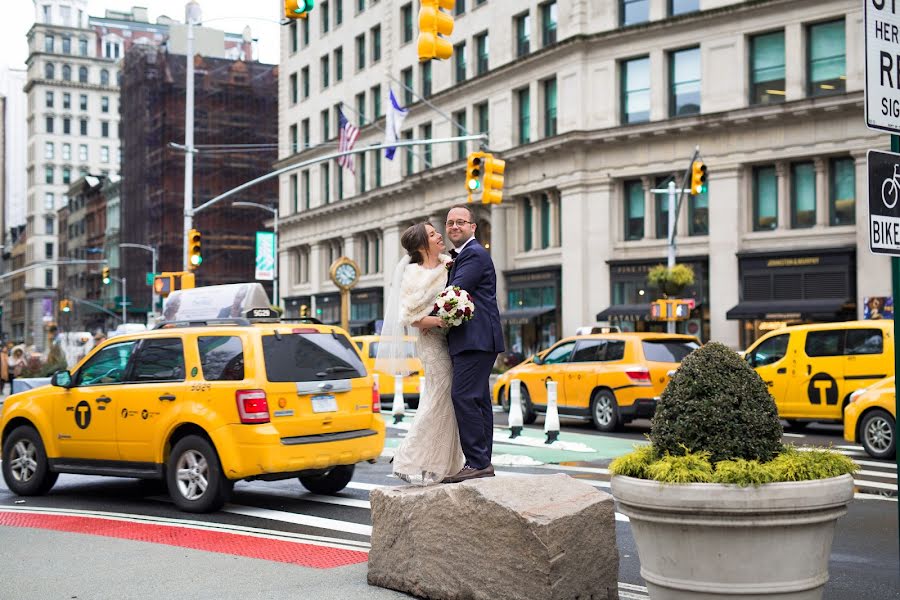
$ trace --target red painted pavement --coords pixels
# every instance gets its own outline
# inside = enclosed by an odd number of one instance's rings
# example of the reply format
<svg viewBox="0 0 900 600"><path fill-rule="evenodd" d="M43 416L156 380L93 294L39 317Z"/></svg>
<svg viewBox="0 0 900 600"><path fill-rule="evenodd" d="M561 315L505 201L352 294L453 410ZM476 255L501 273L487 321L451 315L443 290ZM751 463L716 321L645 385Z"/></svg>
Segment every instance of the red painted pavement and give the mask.
<svg viewBox="0 0 900 600"><path fill-rule="evenodd" d="M298 565L306 567L325 569L361 563L369 560L366 552L351 550L223 532L218 532L179 526L169 526L90 517L0 512L0 526L35 528L66 532L101 536L168 545Z"/></svg>

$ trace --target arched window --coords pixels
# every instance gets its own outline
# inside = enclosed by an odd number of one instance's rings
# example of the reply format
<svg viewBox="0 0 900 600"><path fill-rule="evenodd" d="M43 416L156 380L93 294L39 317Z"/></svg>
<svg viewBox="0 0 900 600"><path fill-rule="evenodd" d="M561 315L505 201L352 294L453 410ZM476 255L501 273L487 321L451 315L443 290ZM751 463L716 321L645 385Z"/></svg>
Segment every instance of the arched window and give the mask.
<svg viewBox="0 0 900 600"><path fill-rule="evenodd" d="M87 83L88 81L88 71L87 67L81 66L83 67L79 67L79 82L82 83Z"/></svg>
<svg viewBox="0 0 900 600"><path fill-rule="evenodd" d="M109 84L109 71L106 69L102 69L100 73L100 81L101 85L106 86L110 85Z"/></svg>
<svg viewBox="0 0 900 600"><path fill-rule="evenodd" d="M48 62L45 66L45 78L48 79L54 79L55 75L55 69L53 64Z"/></svg>
<svg viewBox="0 0 900 600"><path fill-rule="evenodd" d="M71 81L71 67L68 65L64 65L62 68L62 77L64 81Z"/></svg>

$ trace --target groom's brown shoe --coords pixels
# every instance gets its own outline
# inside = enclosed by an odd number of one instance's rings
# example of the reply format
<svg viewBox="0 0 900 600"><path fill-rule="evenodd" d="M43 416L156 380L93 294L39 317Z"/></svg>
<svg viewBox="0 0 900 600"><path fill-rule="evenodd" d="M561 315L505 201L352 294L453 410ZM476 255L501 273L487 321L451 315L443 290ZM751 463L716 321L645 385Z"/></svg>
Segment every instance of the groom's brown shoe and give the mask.
<svg viewBox="0 0 900 600"><path fill-rule="evenodd" d="M464 466L462 470L455 475L444 479L441 483L456 483L478 478L491 477L495 476L495 472L493 466L490 464L483 469L477 469L468 465Z"/></svg>

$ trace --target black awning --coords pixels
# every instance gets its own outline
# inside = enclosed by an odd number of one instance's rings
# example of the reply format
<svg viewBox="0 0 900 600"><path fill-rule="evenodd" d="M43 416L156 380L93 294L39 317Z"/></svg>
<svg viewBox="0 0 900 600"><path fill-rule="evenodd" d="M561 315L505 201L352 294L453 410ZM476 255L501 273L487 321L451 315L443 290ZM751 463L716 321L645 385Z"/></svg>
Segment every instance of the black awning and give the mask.
<svg viewBox="0 0 900 600"><path fill-rule="evenodd" d="M740 319L787 319L810 320L824 318L833 318L844 309L844 305L853 305L854 301L849 299L808 299L800 300L744 301L727 311L726 318L731 320Z"/></svg>
<svg viewBox="0 0 900 600"><path fill-rule="evenodd" d="M374 326L376 319L361 319L357 320L349 320L349 327L353 327Z"/></svg>
<svg viewBox="0 0 900 600"><path fill-rule="evenodd" d="M506 311L500 314L501 320L513 324L526 324L539 317L552 312L556 311L556 306L549 307L541 307L517 309Z"/></svg>
<svg viewBox="0 0 900 600"><path fill-rule="evenodd" d="M602 311L596 315L596 321L606 321L611 317L639 319L649 317L650 313L650 303L642 304L623 304L613 305Z"/></svg>

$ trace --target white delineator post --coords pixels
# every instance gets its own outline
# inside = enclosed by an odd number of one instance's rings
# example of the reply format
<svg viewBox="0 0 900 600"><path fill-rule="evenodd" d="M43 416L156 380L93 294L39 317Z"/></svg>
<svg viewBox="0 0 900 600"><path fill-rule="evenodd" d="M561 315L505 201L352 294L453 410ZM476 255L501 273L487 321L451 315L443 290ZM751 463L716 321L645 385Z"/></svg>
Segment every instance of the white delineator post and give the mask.
<svg viewBox="0 0 900 600"><path fill-rule="evenodd" d="M392 411L394 418L394 424L400 423L403 419L405 414L405 404L403 394L403 376L397 375L394 378L394 393Z"/></svg>
<svg viewBox="0 0 900 600"><path fill-rule="evenodd" d="M509 396L510 398L510 409L508 421L511 430L510 439L517 438L521 434L523 427L523 417L521 403L521 381L517 379L513 379L510 384Z"/></svg>
<svg viewBox="0 0 900 600"><path fill-rule="evenodd" d="M545 417L544 430L547 437L545 444L551 444L557 440L560 432L560 425L558 413L557 396L557 382L553 381L548 381L546 385L547 387L547 412Z"/></svg>

